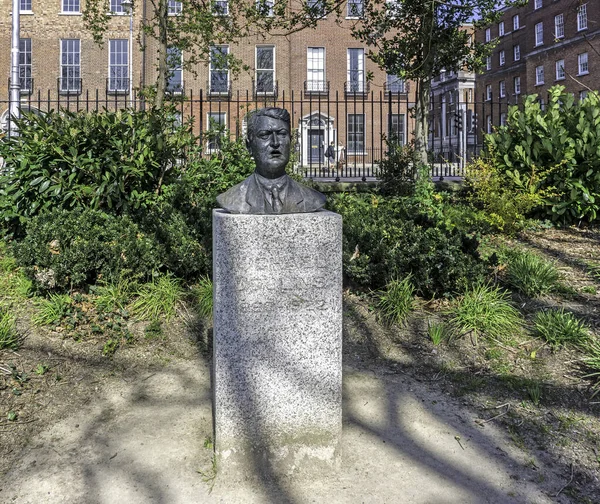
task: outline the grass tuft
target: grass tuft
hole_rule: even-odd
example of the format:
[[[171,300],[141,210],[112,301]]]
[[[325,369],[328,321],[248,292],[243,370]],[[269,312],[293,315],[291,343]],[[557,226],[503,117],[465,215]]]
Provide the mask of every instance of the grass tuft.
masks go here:
[[[521,331],[522,322],[519,312],[511,304],[508,292],[488,284],[478,284],[464,294],[450,311],[451,318],[450,323],[455,332],[460,335],[471,333],[476,341],[480,333],[495,339],[505,340]]]
[[[5,349],[17,350],[20,347],[21,339],[16,327],[16,320],[14,316],[6,311],[5,309],[0,307],[0,350]]]
[[[36,304],[38,308],[38,311],[32,318],[33,323],[39,326],[57,324],[71,312],[73,302],[70,296],[65,294],[51,294],[48,299],[40,299]]]
[[[195,306],[199,316],[207,319],[212,317],[213,311],[213,281],[208,277],[204,277],[200,279],[199,283],[192,288],[192,293]]]
[[[392,280],[386,286],[386,288],[378,293],[378,302],[377,306],[381,319],[388,324],[398,324],[404,321],[408,315],[413,310],[414,304],[414,288],[410,281],[410,276],[400,280]]]
[[[97,310],[109,313],[114,313],[124,310],[131,299],[133,289],[135,289],[135,284],[132,284],[124,280],[120,280],[116,283],[100,285],[95,288],[95,293],[94,304]]]
[[[600,392],[600,341],[596,339],[587,341],[583,348],[585,354],[582,360],[584,365],[590,372],[583,377],[585,378],[591,378],[594,382],[591,388],[593,397]]]
[[[168,321],[175,315],[177,304],[181,302],[184,296],[184,292],[182,288],[179,280],[169,275],[157,277],[153,282],[141,285],[137,290],[137,298],[131,305],[131,313],[139,320],[154,320],[163,317]]]
[[[433,344],[436,346],[440,345],[447,337],[447,329],[446,325],[442,322],[434,322],[428,321],[428,334]]]
[[[585,344],[589,336],[589,332],[586,326],[570,312],[565,312],[562,308],[559,310],[547,310],[536,313],[534,321],[534,330],[535,334],[546,341],[554,348],[570,344],[580,345]]]
[[[558,290],[560,287],[560,274],[556,267],[551,263],[538,255],[526,250],[516,250],[510,250],[507,254],[508,262],[506,272],[506,281],[509,286],[532,298]]]

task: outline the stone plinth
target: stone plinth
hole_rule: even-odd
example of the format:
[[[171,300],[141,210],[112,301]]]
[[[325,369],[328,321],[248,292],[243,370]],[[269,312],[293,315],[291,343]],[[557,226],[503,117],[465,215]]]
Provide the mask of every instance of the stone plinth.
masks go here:
[[[238,471],[265,469],[281,474],[300,472],[312,473],[338,466],[342,419],[342,220],[340,215],[327,211],[300,214],[268,215],[229,214],[216,209],[213,214],[214,348],[213,373],[215,444],[219,470],[234,469]]]

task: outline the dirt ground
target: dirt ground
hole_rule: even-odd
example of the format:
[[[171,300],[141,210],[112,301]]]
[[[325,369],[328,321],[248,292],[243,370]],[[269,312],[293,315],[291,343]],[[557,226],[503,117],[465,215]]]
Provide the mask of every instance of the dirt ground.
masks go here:
[[[285,503],[600,503],[600,397],[591,398],[588,382],[581,378],[577,353],[571,350],[552,351],[527,337],[515,348],[507,348],[503,359],[489,359],[484,345],[474,346],[468,338],[436,347],[426,337],[427,319],[439,315],[440,306],[423,303],[405,327],[390,330],[380,326],[366,299],[346,292],[344,310],[344,420],[341,471],[310,480],[284,478],[267,480],[261,473],[242,481],[218,476],[212,465],[212,419],[208,341],[210,332],[185,311],[168,328],[165,336],[155,339],[143,338],[143,327],[132,327],[133,344],[119,349],[112,358],[102,357],[102,346],[87,340],[76,341],[59,332],[30,327],[27,322],[29,307],[22,307],[19,323],[27,336],[18,352],[0,351],[0,502],[5,503]],[[552,297],[536,300],[516,299],[525,311],[564,302],[599,334],[600,296],[591,288],[600,286],[593,264],[600,263],[600,236],[592,232],[573,229],[524,235],[522,242],[554,257],[574,291],[567,299]],[[540,401],[531,401],[532,386],[539,387]],[[536,349],[537,359],[528,358]]]

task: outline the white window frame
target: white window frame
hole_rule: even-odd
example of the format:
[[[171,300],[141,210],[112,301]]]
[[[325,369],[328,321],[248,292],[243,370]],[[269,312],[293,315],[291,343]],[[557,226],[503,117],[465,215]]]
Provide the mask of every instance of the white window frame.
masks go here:
[[[584,53],[578,54],[577,59],[578,57],[578,75],[585,75],[589,73],[589,63],[588,54],[589,53],[585,52]]]
[[[366,138],[365,131],[365,113],[348,113],[346,122],[347,130],[347,154],[360,155],[365,154],[365,142]],[[354,121],[352,122],[353,128],[350,127],[351,123],[350,118],[362,117],[362,132],[351,132],[355,125]],[[351,140],[351,135],[355,135],[357,137]]]
[[[562,60],[557,60],[555,63],[555,80],[564,80],[565,78],[565,74],[564,59],[560,59]]]
[[[500,126],[505,126],[507,121],[507,114],[506,112],[502,112],[500,115]]]
[[[81,0],[61,0],[61,14],[68,15],[81,15]]]
[[[183,94],[183,52],[175,46],[171,46],[167,48],[167,65],[169,68],[169,74],[166,87],[167,92],[171,94]]]
[[[490,55],[489,54],[486,58],[486,70],[488,70],[488,71],[492,69],[492,56]]]
[[[520,21],[519,14],[515,14],[512,18],[513,24],[513,31],[515,31],[519,29],[520,27]]]
[[[564,38],[564,15],[565,14],[561,13],[554,17],[554,26],[555,28],[554,33],[555,39],[560,39]]]
[[[581,31],[588,28],[587,9],[587,4],[580,4],[577,9],[577,31]]]
[[[501,80],[499,83],[499,96],[502,98],[506,97],[506,85],[504,80]]]
[[[504,66],[506,62],[505,52],[504,50],[500,50],[499,53],[499,64],[500,66]]]
[[[505,23],[504,21],[500,21],[498,25],[499,35],[499,37],[501,37],[505,35]]]
[[[81,93],[81,39],[60,39],[60,82],[59,91],[62,93]],[[70,85],[71,80],[75,85]]]
[[[32,45],[31,38],[19,38],[19,70],[20,92],[23,93],[30,93],[33,91],[32,70]]]
[[[491,101],[493,97],[492,85],[491,84],[487,84],[489,85],[486,85],[486,101]]]
[[[485,42],[490,42],[491,40],[491,28],[487,27],[485,31]]]
[[[32,13],[32,1],[34,0],[20,0],[20,8],[19,12],[22,14],[27,14]]]
[[[228,16],[229,14],[229,1],[227,0],[213,0],[212,9],[214,15],[217,16]]]
[[[307,71],[306,92],[326,92],[327,90],[325,66],[326,57],[326,52],[325,47],[307,47]]]
[[[347,0],[347,6],[346,19],[359,19],[363,17],[364,11],[364,4],[363,0]]]
[[[534,10],[538,10],[538,9],[542,8],[543,4],[542,0],[534,0]]]
[[[536,86],[545,84],[544,83],[544,65],[540,65],[535,68],[535,84]]]
[[[212,130],[211,126],[216,123],[218,126],[222,126],[227,127],[227,113],[223,111],[208,111],[206,117],[207,132]],[[206,146],[206,152],[209,153],[219,152],[221,150],[221,146],[219,144],[219,139],[207,141]]]
[[[543,22],[538,22],[540,23],[535,24],[535,46],[538,46],[543,45]]]
[[[517,95],[521,94],[521,81],[520,76],[516,76],[513,80],[514,94]]]
[[[215,45],[210,47],[209,79],[209,93],[212,95],[218,94],[219,95],[225,95],[229,94],[230,86],[230,73],[227,63],[224,68],[220,66],[214,66],[213,56],[213,51],[217,50],[226,56],[229,56],[229,45]],[[213,89],[213,75],[222,74],[226,72],[226,89],[222,89],[220,84],[216,87],[219,89]]]
[[[110,39],[108,49],[108,78],[107,89],[109,93],[124,93],[129,91],[129,39]]]
[[[274,17],[274,0],[256,0],[256,7],[259,12],[267,17]]]
[[[491,134],[493,130],[492,123],[491,115],[487,115],[486,118],[486,132],[487,134]]]
[[[125,10],[122,5],[122,0],[110,0],[109,3],[109,14],[112,15],[124,15],[126,14]]]
[[[255,90],[257,94],[264,95],[274,95],[276,91],[276,50],[274,45],[257,45],[255,49]],[[271,54],[272,68],[259,68],[259,51],[271,49]],[[263,90],[259,91],[259,73],[264,75],[271,74],[271,89],[265,91]]]
[[[365,53],[364,48],[347,48],[347,91],[362,93],[366,90],[365,81]],[[357,68],[352,68],[352,53],[357,55],[356,63],[357,61]]]
[[[521,59],[520,50],[520,46],[521,45],[517,44],[513,46],[513,59],[514,61],[518,61]]]
[[[182,12],[182,2],[178,0],[168,0],[167,12],[169,16],[176,16],[181,14]]]

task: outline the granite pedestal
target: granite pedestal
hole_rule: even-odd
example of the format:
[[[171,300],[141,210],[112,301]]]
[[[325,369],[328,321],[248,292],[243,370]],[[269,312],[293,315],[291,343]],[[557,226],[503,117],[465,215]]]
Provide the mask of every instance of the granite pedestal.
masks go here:
[[[324,210],[312,213],[277,215],[230,214],[216,209],[213,214],[214,348],[213,371],[215,446],[219,470],[234,469],[241,472],[265,470],[280,474],[317,473],[325,469],[334,469],[339,465],[342,421],[342,220],[340,215]]]

